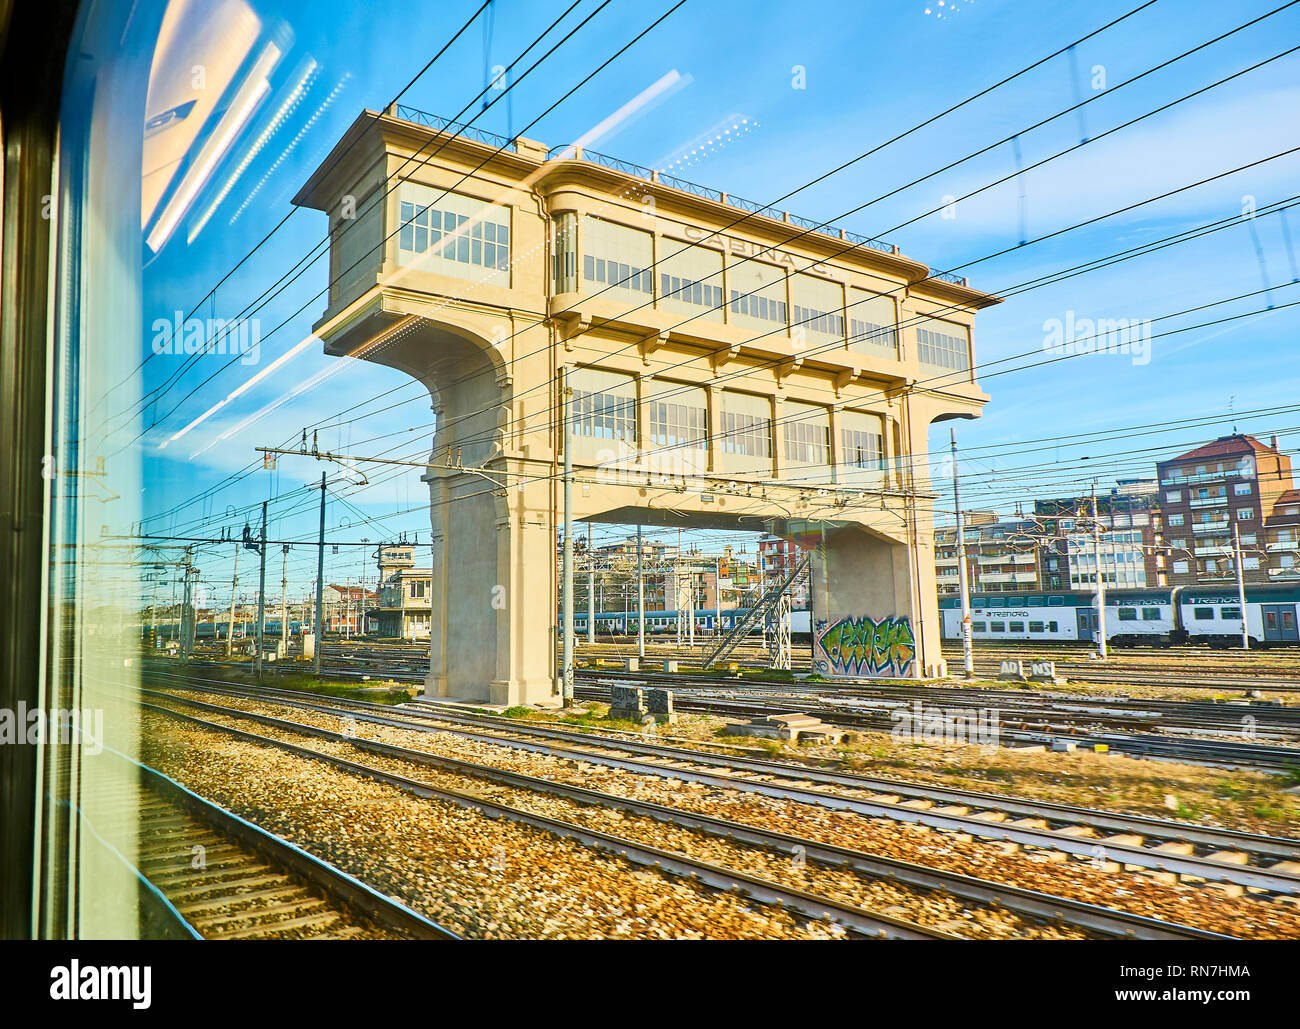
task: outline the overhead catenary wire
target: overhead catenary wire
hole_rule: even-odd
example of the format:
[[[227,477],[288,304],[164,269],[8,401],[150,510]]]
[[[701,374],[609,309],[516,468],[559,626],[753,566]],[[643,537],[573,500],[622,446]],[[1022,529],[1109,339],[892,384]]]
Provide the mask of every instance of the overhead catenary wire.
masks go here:
[[[681,7],[688,0],[679,0],[671,8],[639,33],[541,113],[521,129],[521,132],[527,131],[534,125],[590,81]],[[277,332],[303,313],[308,307],[327,295],[333,284],[333,279],[325,288],[308,299],[304,304],[271,330],[271,335]],[[231,367],[238,356],[232,359],[197,385],[184,397],[169,409],[164,418],[170,417],[189,397],[227,368]],[[448,191],[463,182],[483,167],[495,156],[503,151],[510,141],[506,141],[478,165],[446,190],[441,195],[445,196]],[[533,70],[571,37],[571,33],[529,69]],[[375,246],[366,251],[367,255],[384,245],[400,229],[395,229]],[[612,0],[603,0],[600,6],[582,24],[586,23]],[[523,81],[527,71],[511,84],[509,88],[513,88]],[[368,258],[364,255],[349,267],[349,271]],[[148,430],[144,430],[131,443],[137,442]],[[448,136],[442,146],[446,145],[455,136]],[[502,98],[498,97],[491,102],[495,103]]]
[[[1152,5],[1148,3],[1139,6],[1119,18],[1113,20],[1081,38],[1004,78],[917,125],[897,135],[812,181],[785,195],[788,197],[812,184],[823,180],[835,172],[901,139],[923,127],[934,122],[1023,74],[1044,63],[1082,41],[1098,34],[1126,19],[1141,10]],[[785,198],[778,198],[775,203]]]
[[[1023,240],[1017,244],[952,267],[945,272],[937,274],[933,273],[921,282],[939,279],[940,275],[953,273],[958,270],[967,270],[975,265],[1020,249],[1025,246],[1051,239],[1065,232],[1070,231],[1136,208],[1143,205],[1171,196],[1183,191],[1247,169],[1272,160],[1291,155],[1300,151],[1300,147],[1282,151],[1256,162],[1251,162],[1215,176],[1209,177],[1188,185],[1108,213],[1038,237],[1031,240]],[[1087,142],[1091,143],[1104,138],[1113,132],[1136,123],[1151,115],[1168,109],[1176,104],[1236,78],[1265,65],[1300,50],[1300,46],[1296,46],[1250,66],[1192,93],[1185,95],[1146,114],[1137,117],[1097,136]],[[838,349],[844,344],[842,339],[821,348],[806,349],[800,353],[804,358],[829,349]],[[527,388],[514,394],[514,400],[535,390],[545,388],[550,388],[553,384],[548,381]],[[1078,144],[1040,161],[1031,167],[1039,167],[1055,158],[1074,151],[1084,144]],[[771,330],[747,341],[751,343],[770,336],[786,334],[787,329],[783,327]],[[966,199],[986,189],[1006,181],[1008,177],[1004,177],[964,195],[961,199]],[[854,244],[836,250],[829,259],[860,248],[863,244]],[[662,331],[670,331],[674,328],[679,328],[698,319],[700,315],[693,315]],[[919,283],[912,282],[881,295],[887,296],[902,290],[914,290]],[[641,345],[635,342],[612,352],[611,356],[626,352]],[[654,303],[654,300],[631,309],[624,314],[625,317]],[[868,296],[853,304],[845,304],[846,310],[859,304],[868,302],[874,297]],[[573,339],[591,330],[587,328],[566,339],[566,344],[571,344]],[[773,366],[782,363],[789,359],[783,356],[766,363]],[[746,297],[754,295],[763,287],[760,286],[754,290],[737,295]],[[479,371],[459,380],[464,381],[471,377],[487,373],[483,371]],[[955,310],[960,308],[964,305],[953,305],[944,310]],[[754,259],[752,255],[741,258],[740,263]],[[466,415],[450,420],[450,424],[454,425],[457,420],[470,416]],[[923,215],[902,224],[909,224],[927,215]],[[942,210],[942,206],[926,213],[932,214]],[[702,356],[690,360],[694,361],[706,359]],[[934,312],[922,317],[933,317]],[[791,327],[795,324],[805,324],[801,323],[793,323]],[[733,301],[738,298],[732,297]]]
[[[817,182],[821,181],[830,174],[832,174],[836,171],[842,170],[844,168],[854,163],[862,158],[878,151],[891,143],[903,138],[920,128],[926,125],[931,123],[941,117],[953,111],[958,109],[962,106],[974,99],[975,99],[1000,85],[1012,80],[1020,75],[1025,73],[1029,70],[1040,65],[1046,61],[1051,59],[1056,56],[1059,56],[1060,53],[1064,53],[1067,48],[1061,48],[1061,49],[1046,57],[1041,59],[1002,80],[1001,82],[992,86],[970,98],[950,108],[938,115],[936,115],[912,129],[900,134],[892,139],[865,153],[840,166],[836,169],[835,169],[830,173],[826,173],[826,175],[821,176],[817,179],[812,180],[812,182],[800,187],[796,190],[772,202],[774,203],[781,202],[782,200],[787,198],[795,193],[800,191],[808,187],[808,185],[814,184]],[[1150,6],[1149,4],[1145,4],[1138,8],[1137,8],[1125,15],[1120,17],[1105,25],[1084,37],[1081,38],[1085,39],[1090,38],[1095,35],[1101,32],[1115,24],[1117,24],[1125,19],[1143,8],[1143,7]],[[310,303],[314,302],[317,299],[324,294],[325,291],[321,291],[323,292],[312,298],[301,308],[287,319],[275,327],[272,331],[273,333],[281,328],[291,320],[298,315],[302,313]],[[722,227],[724,228],[716,231],[724,231],[728,228],[748,219],[748,218],[752,217],[752,212],[747,212],[739,218],[734,221],[728,226]],[[793,237],[796,239],[800,238],[808,232],[815,231],[810,228],[807,232],[801,233]],[[217,372],[213,373],[213,375],[208,377],[204,382],[210,381],[217,374],[219,374],[220,370]],[[694,242],[683,248],[684,249],[688,249],[692,246],[698,245]],[[394,232],[389,234],[389,237],[385,237],[385,241],[390,237],[395,234],[398,230],[395,229]],[[364,257],[353,263],[354,268],[359,261],[364,259]],[[349,269],[347,269],[340,273],[340,275],[346,274]],[[226,363],[228,364],[224,367],[229,367],[234,361]],[[823,226],[828,223],[822,223],[822,225],[817,227],[819,228]],[[528,126],[526,126],[524,131],[527,131]],[[192,395],[194,391],[192,390],[190,395]],[[200,386],[204,384],[205,383],[201,383]],[[544,115],[547,112],[543,112]],[[853,249],[852,247],[847,249]],[[175,409],[173,406],[173,412]],[[604,292],[603,290],[600,292]]]

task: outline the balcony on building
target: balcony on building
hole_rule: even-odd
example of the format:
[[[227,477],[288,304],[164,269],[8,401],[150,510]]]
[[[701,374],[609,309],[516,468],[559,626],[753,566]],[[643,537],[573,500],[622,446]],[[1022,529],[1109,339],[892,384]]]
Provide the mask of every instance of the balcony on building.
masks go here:
[[[1160,485],[1174,487],[1221,481],[1225,479],[1249,477],[1248,473],[1241,469],[1233,468],[1187,475],[1176,472],[1167,477],[1160,480]]]

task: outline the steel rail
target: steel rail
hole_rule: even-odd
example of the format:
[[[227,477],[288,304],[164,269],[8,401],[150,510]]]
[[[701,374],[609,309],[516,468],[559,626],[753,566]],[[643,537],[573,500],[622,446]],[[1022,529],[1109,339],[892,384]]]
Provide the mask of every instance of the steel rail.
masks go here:
[[[608,738],[591,733],[426,705],[418,711],[420,722],[415,724],[392,717],[411,710],[361,700],[329,698],[328,703],[316,694],[274,689],[290,699],[268,700],[266,687],[252,688],[213,680],[221,685],[190,688],[352,717],[351,707],[372,712],[371,720],[391,727],[424,730],[430,720],[484,724],[509,732],[675,760],[685,760],[722,768],[740,768],[755,773],[867,791],[892,793],[948,805],[963,805],[1070,824],[1081,824],[1119,833],[1134,833],[1169,840],[1191,842],[1214,849],[1236,849],[1282,860],[1300,860],[1300,839],[1267,836],[1235,830],[1204,826],[1141,815],[1112,813],[1101,810],[887,778],[864,775],[763,758],[723,756],[670,745],[651,743],[640,737],[630,740]]]
[[[535,828],[554,836],[570,839],[595,849],[623,856],[633,863],[697,880],[720,891],[738,893],[756,902],[783,906],[810,918],[831,921],[864,938],[895,939],[961,939],[949,933],[797,889],[691,857],[524,810],[483,797],[438,787],[350,760],[150,704],[141,706],[213,731],[225,733],[243,741],[283,750],[301,758],[323,763],[348,773],[377,781],[427,799],[440,800]],[[341,740],[354,741],[339,733]]]
[[[942,890],[971,901],[996,904],[1018,913],[1129,939],[1234,939],[1227,935],[948,871],[687,810],[542,778],[461,759],[353,736],[310,725],[170,695],[170,700],[215,713],[350,746],[382,756],[494,782],[512,788],[550,794],[579,803],[611,808],[780,853],[790,853],[827,866],[847,867],[875,878],[896,880],[923,889]],[[166,708],[145,704],[146,709],[170,712]]]
[[[911,822],[1039,848],[1096,858],[1096,847],[1103,846],[1107,859],[1125,864],[1277,893],[1300,894],[1300,875],[1264,867],[1235,865],[1196,856],[1151,850],[1137,845],[1079,837],[1052,830],[983,820],[975,817],[858,798],[793,784],[787,785],[682,767],[683,763],[727,768],[794,781],[813,781],[824,772],[747,759],[735,759],[648,744],[617,741],[580,741],[583,746],[563,746],[509,738],[463,728],[441,729],[366,712],[365,721],[424,732],[444,731],[510,748],[568,758],[616,768],[753,793],[895,821]],[[1256,839],[1261,847],[1287,846],[1283,855],[1272,852],[1268,855],[1295,858],[1297,842],[1230,832],[1238,840]],[[654,755],[677,762],[670,767],[634,758],[620,758],[593,752],[591,747]],[[1182,841],[1186,836],[1230,831],[1201,829],[1182,823],[1163,823],[1177,828],[1171,838]],[[562,734],[564,730],[540,730],[512,725],[502,730],[518,734]],[[342,717],[355,716],[353,712],[313,703],[310,708]],[[901,794],[900,784],[881,779],[879,788]],[[1132,818],[1079,809],[1089,818]],[[1081,818],[1056,816],[1052,819],[1078,824]],[[1006,812],[1008,805],[999,800],[993,807]],[[961,803],[962,793],[952,790],[954,802]],[[459,712],[445,721],[464,720]]]
[[[303,849],[199,795],[164,773],[107,746],[103,749],[133,765],[141,775],[141,785],[166,798],[218,832],[266,858],[274,865],[317,886],[347,907],[377,923],[404,932],[417,939],[458,940],[460,936]]]

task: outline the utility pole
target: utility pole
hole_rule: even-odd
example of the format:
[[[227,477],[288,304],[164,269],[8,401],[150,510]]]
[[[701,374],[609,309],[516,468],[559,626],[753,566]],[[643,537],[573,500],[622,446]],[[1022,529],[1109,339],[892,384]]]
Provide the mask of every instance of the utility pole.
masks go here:
[[[678,555],[674,563],[673,585],[674,589],[674,606],[676,610],[676,642],[679,647],[683,642],[684,636],[682,620],[683,616],[684,598],[681,583],[681,568],[680,545]]]
[[[1104,660],[1107,656],[1106,626],[1105,619],[1105,585],[1102,567],[1101,538],[1097,499],[1096,484],[1094,479],[1092,495],[1094,530],[1094,555],[1096,567],[1097,589],[1098,645],[1099,656]]]
[[[282,606],[281,629],[282,656],[288,652],[287,586],[287,556],[290,550],[290,544],[282,544]]]
[[[969,679],[974,677],[972,631],[964,536],[964,520],[960,502],[957,446],[955,436],[955,429],[950,429],[954,502],[954,507],[956,514],[956,544],[961,612],[961,628],[963,652],[963,664],[965,677]]]
[[[157,592],[160,575],[160,569],[156,563],[153,573],[153,585],[150,609],[150,630],[148,640],[148,649],[151,654],[157,649]]]
[[[645,614],[644,582],[643,577],[643,559],[642,526],[638,522],[637,529],[637,586],[638,608],[638,657],[643,660],[645,656],[645,632],[644,628]]]
[[[715,601],[713,635],[717,635],[721,627],[721,609],[722,611],[721,595],[720,558],[715,557]]]
[[[232,573],[232,595],[229,620],[226,656],[231,658],[233,651],[233,636],[236,608],[236,592],[238,580],[237,574],[239,554],[241,548],[237,543],[234,558],[234,567]]]
[[[314,629],[313,674],[319,678],[321,671],[321,654],[323,642],[323,624],[322,620],[325,518],[326,486],[326,473],[322,472],[318,544],[318,560],[314,617]]]
[[[257,650],[255,664],[256,677],[260,682],[263,670],[264,624],[267,522],[267,514],[268,502],[263,501],[262,509],[261,538],[257,548],[260,556],[258,607],[256,634]]]
[[[1234,524],[1234,559],[1239,605],[1242,617],[1242,650],[1250,650],[1250,643],[1247,624],[1247,612],[1243,565],[1238,526]]]
[[[587,580],[588,607],[587,630],[587,643],[592,645],[595,641],[595,604],[594,595],[595,587],[594,582],[593,527],[592,523],[588,521],[587,560],[588,571]]]
[[[561,386],[561,408],[564,429],[563,502],[564,529],[562,580],[563,626],[562,657],[563,662],[561,694],[562,706],[572,705],[574,690],[574,626],[573,593],[572,450],[573,438],[569,400],[569,377],[566,369],[563,375]]]
[[[182,597],[182,605],[178,627],[179,645],[179,653],[182,660],[187,659],[190,655],[190,641],[191,637],[190,626],[193,619],[191,578],[192,566],[192,545],[186,547],[183,562],[184,579]]]
[[[696,573],[694,563],[691,563],[688,567],[689,602],[688,627],[688,645],[693,647],[695,642],[695,633],[697,590],[695,577]]]

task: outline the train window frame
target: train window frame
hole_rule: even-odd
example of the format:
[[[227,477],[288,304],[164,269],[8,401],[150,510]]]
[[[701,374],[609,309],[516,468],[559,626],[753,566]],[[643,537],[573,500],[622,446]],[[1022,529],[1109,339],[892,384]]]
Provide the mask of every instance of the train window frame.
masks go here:
[[[1035,622],[1031,621],[1029,624],[1029,633],[1042,633],[1044,630],[1044,622]]]
[[[1048,624],[1048,631],[1051,633],[1057,633],[1059,630],[1059,623],[1056,621],[1049,621]]]
[[[1118,621],[1137,621],[1139,618],[1137,608],[1126,606],[1117,608]]]
[[[989,631],[992,633],[1006,633],[1006,623],[1002,621],[991,621]]]
[[[1204,620],[1213,620],[1214,616],[1214,607],[1193,607],[1193,620],[1203,621]]]
[[[1220,608],[1220,618],[1224,620],[1235,620],[1240,621],[1242,618],[1242,610],[1240,606],[1235,605],[1231,606],[1224,606]]]
[[[1066,598],[1058,596],[1052,596],[1048,598],[1048,606],[1064,606]]]
[[[973,622],[971,624],[972,632],[987,632],[986,626],[987,624],[985,621]]]
[[[1018,633],[1023,634],[1025,631],[1025,622],[1017,620],[1008,622],[1008,632],[1013,633]]]
[[[1144,607],[1142,610],[1142,620],[1147,621],[1157,621],[1163,619],[1163,614],[1160,608],[1156,607]]]

